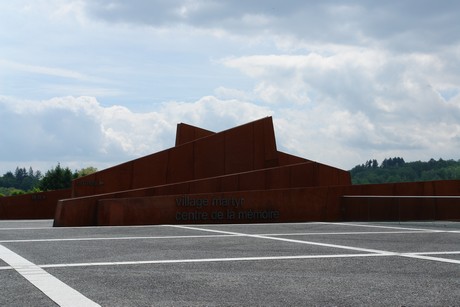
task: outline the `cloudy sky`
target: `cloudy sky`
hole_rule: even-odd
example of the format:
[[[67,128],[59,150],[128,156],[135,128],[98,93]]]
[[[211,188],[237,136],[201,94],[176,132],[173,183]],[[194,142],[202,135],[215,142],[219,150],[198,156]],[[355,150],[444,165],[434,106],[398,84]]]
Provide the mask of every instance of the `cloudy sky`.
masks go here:
[[[243,1],[205,0],[0,0],[0,175],[19,166],[45,171],[59,163],[72,169],[94,166],[100,169],[174,146],[176,123],[184,122],[218,132],[266,116],[273,116],[278,149],[346,170],[367,160],[398,156],[410,161],[436,158],[460,160],[460,0],[438,0],[375,1],[367,0],[247,0]]]

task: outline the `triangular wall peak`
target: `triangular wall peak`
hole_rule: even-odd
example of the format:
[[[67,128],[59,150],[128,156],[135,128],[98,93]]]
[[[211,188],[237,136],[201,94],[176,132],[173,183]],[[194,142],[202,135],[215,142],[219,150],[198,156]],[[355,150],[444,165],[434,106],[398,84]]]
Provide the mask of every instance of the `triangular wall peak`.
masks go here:
[[[75,180],[72,187],[73,197],[78,197],[146,187],[180,182],[255,170],[278,166],[279,162],[273,126],[272,117],[266,117],[240,126],[216,133],[203,129],[184,124],[179,124],[176,140],[177,146],[115,166]]]

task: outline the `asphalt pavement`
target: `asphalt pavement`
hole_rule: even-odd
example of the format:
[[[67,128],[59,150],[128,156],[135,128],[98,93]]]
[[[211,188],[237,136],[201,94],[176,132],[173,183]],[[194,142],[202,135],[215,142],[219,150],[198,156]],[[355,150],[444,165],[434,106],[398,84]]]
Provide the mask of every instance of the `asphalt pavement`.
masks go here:
[[[52,228],[52,220],[23,221],[4,221],[0,222],[0,306],[270,306],[460,306],[460,222],[326,223],[188,225],[171,225],[102,227]]]

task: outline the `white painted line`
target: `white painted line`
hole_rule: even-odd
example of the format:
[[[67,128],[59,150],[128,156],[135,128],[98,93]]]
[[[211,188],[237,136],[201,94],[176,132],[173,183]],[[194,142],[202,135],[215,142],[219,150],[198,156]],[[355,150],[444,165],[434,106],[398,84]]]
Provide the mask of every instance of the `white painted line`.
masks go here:
[[[186,259],[151,260],[143,261],[125,261],[115,262],[83,263],[61,264],[56,264],[42,265],[39,267],[46,268],[72,267],[89,266],[102,266],[125,265],[152,264],[166,264],[189,263],[212,262],[223,262],[246,261],[280,260],[310,259],[344,258],[365,257],[388,256],[384,254],[332,254],[330,255],[326,254],[324,255],[307,255],[285,256],[276,256],[254,257],[241,257],[219,258],[208,258]]]
[[[46,264],[40,265],[36,265],[41,268],[64,268],[81,267],[104,266],[138,265],[157,264],[169,264],[192,263],[217,262],[251,261],[283,260],[321,259],[346,258],[378,257],[398,256],[412,258],[445,262],[459,264],[459,260],[455,260],[443,258],[424,256],[430,254],[460,254],[460,250],[453,252],[436,252],[414,253],[393,253],[379,254],[375,253],[355,254],[333,254],[311,255],[279,256],[251,257],[210,258],[184,259],[151,260],[137,261],[98,262],[78,263]],[[0,267],[0,270],[9,270],[14,269],[9,266]]]
[[[78,241],[89,241],[112,240],[146,240],[169,239],[182,239],[205,238],[214,238],[231,237],[235,237],[238,235],[226,235],[223,234],[219,235],[203,235],[181,236],[153,236],[119,237],[97,237],[91,238],[93,237],[79,238],[66,238],[44,239],[28,239],[6,240],[0,240],[0,243],[23,243],[46,242],[55,242]]]
[[[77,291],[50,274],[41,268],[2,245],[0,245],[0,258],[46,295],[60,306],[101,306]]]
[[[221,233],[232,234],[244,235],[248,237],[260,238],[263,239],[276,240],[295,243],[305,244],[335,248],[366,252],[373,253],[390,256],[400,256],[404,257],[420,259],[436,261],[449,263],[460,264],[460,260],[455,260],[435,257],[419,255],[412,254],[406,253],[401,253],[388,251],[371,249],[340,245],[314,242],[301,240],[296,240],[283,238],[273,237],[261,235],[256,235],[240,233],[216,230],[203,228],[193,227],[178,225],[169,225],[170,227],[174,227],[187,229],[198,230]]]
[[[427,260],[442,262],[448,263],[459,264],[460,264],[460,260],[457,260],[445,258],[436,257],[420,255],[412,254],[403,253],[405,254],[401,254],[402,257],[413,258]]]
[[[298,240],[283,238],[266,236],[262,235],[252,234],[239,233],[235,232],[222,231],[211,229],[202,228],[185,226],[179,225],[168,225],[171,227],[181,228],[193,230],[199,230],[203,231],[220,233],[225,234],[230,234],[243,236],[257,238],[265,239],[274,240],[293,243],[313,245],[318,246],[336,248],[350,250],[365,252],[372,253],[394,255],[396,253],[379,250],[363,248],[332,244],[322,243],[302,240]]]
[[[372,228],[393,229],[404,230],[421,231],[442,232],[446,232],[443,230],[437,230],[421,228],[402,227],[394,226],[375,225],[367,224],[346,223],[336,222],[322,222],[323,224],[334,225],[339,225],[357,227],[368,227]]]
[[[0,226],[0,231],[11,230],[16,230],[14,231],[21,230],[39,230],[50,229],[54,229],[51,227],[21,227],[23,228],[18,227],[14,227],[2,228]]]
[[[306,236],[323,235],[327,236],[328,235],[366,235],[393,234],[405,234],[434,233],[438,233],[438,231],[422,231],[416,230],[418,231],[378,231],[344,232],[316,232],[294,233],[276,233],[272,234],[268,233],[263,234],[259,234],[257,235],[270,236]]]
[[[273,223],[246,223],[218,224],[214,223],[206,224],[181,224],[184,226],[197,226],[211,227],[209,226],[216,227],[228,227],[228,226],[232,227],[245,226],[243,227],[250,226],[256,226],[254,227],[261,226],[269,226],[290,225],[308,225],[323,224],[323,222],[285,222],[281,223],[275,222],[271,222]],[[168,225],[162,225],[165,226],[170,226]]]
[[[217,235],[192,235],[170,236],[143,236],[121,237],[92,237],[70,238],[61,238],[39,239],[20,239],[0,240],[0,243],[23,243],[46,242],[57,242],[76,241],[121,240],[147,240],[170,239],[182,239],[205,238],[240,237],[248,235],[244,234],[239,235],[235,234],[223,234]],[[390,234],[433,233],[437,233],[437,231],[382,231],[366,232],[320,232],[286,233],[272,233],[258,234],[256,235],[269,236],[304,236],[327,235],[367,235]]]
[[[451,254],[453,255],[457,254],[460,254],[460,251],[448,251],[440,252],[442,251],[438,251],[434,252],[422,252],[408,253],[406,254],[417,255],[447,255]]]
[[[366,253],[364,254],[334,254],[312,255],[279,256],[249,257],[212,258],[182,259],[151,260],[139,261],[128,261],[106,262],[71,263],[57,264],[49,264],[37,265],[41,268],[65,268],[80,267],[103,266],[139,265],[154,264],[169,264],[192,263],[215,262],[253,261],[280,260],[322,259],[341,258],[377,257],[380,256],[392,256],[385,254]],[[0,270],[5,270],[12,269],[11,267],[0,267]]]

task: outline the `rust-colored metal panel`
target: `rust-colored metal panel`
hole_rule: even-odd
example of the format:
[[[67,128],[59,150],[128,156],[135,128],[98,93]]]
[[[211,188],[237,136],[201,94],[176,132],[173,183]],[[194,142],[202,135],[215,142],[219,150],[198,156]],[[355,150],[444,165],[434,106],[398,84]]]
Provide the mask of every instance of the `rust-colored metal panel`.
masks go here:
[[[156,198],[141,198],[119,199],[113,199],[101,200],[99,203],[98,225],[104,226],[115,225],[142,225],[149,224],[174,223],[174,215],[173,211],[175,207],[174,199],[162,197]]]
[[[435,199],[431,198],[400,198],[395,200],[395,202],[398,207],[398,220],[404,221],[411,220],[436,220],[436,203]]]
[[[228,130],[224,132],[225,138],[225,174],[237,173],[252,170],[254,169],[254,150],[253,125],[244,125],[237,128]],[[256,157],[260,159],[264,157]]]
[[[197,140],[194,144],[194,155],[195,159],[194,168],[195,179],[213,177],[225,174],[225,139],[223,134],[219,134],[203,139]]]
[[[346,171],[342,171],[344,172],[339,172],[339,185],[351,185],[352,183],[351,176],[350,172]]]
[[[264,149],[265,155],[265,167],[272,167],[279,166],[277,146],[276,145],[276,141],[273,123],[272,117],[268,117],[254,124],[258,125],[263,124],[264,128],[264,139],[265,151]]]
[[[216,133],[205,129],[193,126],[188,124],[182,123],[181,123],[177,125],[175,146],[181,145],[198,139],[201,138],[215,134]]]
[[[115,166],[114,167],[99,171],[93,174],[83,177],[75,179],[73,183],[73,195],[76,197],[98,194],[130,189],[132,188],[132,161]]]
[[[333,167],[319,163],[315,162],[317,166],[318,170],[318,177],[317,181],[319,186],[334,185],[351,185],[351,178],[348,171],[346,171]]]
[[[278,151],[277,155],[278,157],[278,161],[280,166],[295,164],[307,162],[312,162],[312,161],[299,157],[293,155]]]
[[[265,180],[266,176],[266,173],[262,171],[257,171],[253,172],[249,172],[243,173],[238,176],[239,183],[239,187],[238,190],[240,191],[251,190],[265,190],[266,188],[266,184]]]
[[[181,194],[186,194],[190,193],[189,186],[190,188],[190,186],[188,182],[180,182],[182,183],[178,183],[166,185],[155,187],[155,195],[162,195]]]
[[[286,189],[282,190],[252,191],[182,195],[138,198],[100,200],[98,211],[105,213],[98,216],[98,225],[164,224],[215,223],[247,223],[317,221],[326,216],[324,201],[327,196],[327,189]],[[123,209],[123,217],[119,217],[120,205]],[[109,213],[114,205],[114,214]]]
[[[336,169],[322,164],[316,163],[317,173],[317,185],[319,186],[334,185],[338,185],[339,181],[337,169]]]
[[[133,176],[133,161],[132,161],[118,165],[117,167],[96,173],[96,177],[100,185],[95,187],[96,192],[95,194],[107,193],[115,191],[119,191],[131,189],[133,188],[132,182]]]
[[[334,221],[338,221],[342,220],[343,213],[342,196],[348,194],[350,186],[335,186],[331,187],[322,187],[322,189],[327,189],[327,201],[325,205],[326,208],[324,209],[326,213],[325,221],[333,222]]]
[[[369,208],[368,199],[360,198],[349,198],[345,197],[341,199],[341,220],[346,221],[369,221]]]
[[[221,190],[219,191],[226,192],[233,191],[237,191],[239,188],[239,177],[237,176],[223,176],[223,177],[219,179],[221,183]]]
[[[65,200],[60,200],[57,205],[55,217],[53,226],[57,227],[62,226],[70,227],[75,226],[92,226],[96,225],[96,213],[97,207],[94,202],[90,202],[84,198],[79,199]]]
[[[272,119],[271,117],[267,117],[260,120],[256,121],[251,124],[253,125],[254,153],[255,157],[254,162],[254,169],[260,169],[270,167],[274,167],[279,166],[278,155]]]
[[[434,188],[434,195],[460,195],[460,180],[444,180],[442,181],[437,181],[433,182]]]
[[[424,184],[421,182],[406,182],[402,183],[398,183],[394,184],[394,189],[393,191],[394,195],[425,195],[424,188]]]
[[[168,162],[169,155],[167,150],[165,150],[149,156],[139,159],[133,161],[133,169],[132,188],[137,188],[153,186],[159,185],[167,183]]]
[[[214,191],[220,191],[222,190],[222,186],[221,177],[216,177],[218,178],[213,178],[190,181],[188,184],[189,184],[189,193],[191,194],[204,193]]]
[[[71,194],[71,189],[64,189],[60,190],[51,191],[4,197],[0,197],[0,219],[47,219],[54,218],[57,202],[59,199],[70,198]]]
[[[186,181],[194,179],[194,142],[181,145],[168,150],[169,154],[168,173],[167,182],[170,183]]]
[[[459,181],[433,181],[429,182],[413,182],[388,184],[358,185],[346,187],[348,195],[362,195],[362,198],[341,198],[342,220],[438,220],[455,219],[460,217],[460,207],[457,199],[448,200],[443,198],[437,199],[430,198],[410,197],[411,196],[432,196],[439,186],[442,191],[442,195],[460,195],[457,190]],[[363,197],[367,195],[374,196],[384,195],[385,197],[377,198]],[[457,206],[453,205],[457,201]],[[406,197],[397,197],[399,196],[408,196]]]
[[[96,186],[100,185],[100,182],[98,182],[96,177],[96,173],[94,173],[83,177],[81,177],[72,181],[72,197],[79,197],[89,195],[93,195],[97,192],[95,190]]]
[[[311,187],[319,185],[317,181],[318,179],[318,170],[316,162],[308,162],[310,163],[297,164],[289,167],[291,175],[290,176],[290,186],[294,188],[295,187]]]
[[[436,219],[441,220],[453,220],[460,221],[460,200],[458,199],[451,199],[445,198],[447,199],[439,199],[435,200],[435,213]]]
[[[273,189],[284,188],[295,187],[291,185],[291,167],[280,166],[282,167],[271,168],[263,170],[265,176],[266,188],[269,189]]]

